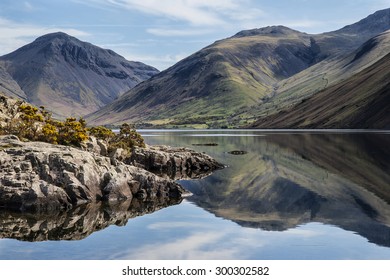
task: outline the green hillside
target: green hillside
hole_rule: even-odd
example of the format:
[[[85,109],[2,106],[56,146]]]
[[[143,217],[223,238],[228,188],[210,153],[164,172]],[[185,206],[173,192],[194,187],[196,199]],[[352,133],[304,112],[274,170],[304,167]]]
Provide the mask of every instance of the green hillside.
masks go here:
[[[390,51],[390,38],[388,33],[380,34],[390,28],[390,10],[382,10],[358,22],[336,31],[315,35],[303,33],[281,26],[274,26],[238,32],[235,36],[217,42],[184,59],[173,66],[137,86],[100,110],[87,116],[87,120],[93,124],[107,124],[116,125],[123,122],[132,122],[141,127],[171,127],[220,128],[247,126],[257,120],[287,111],[321,91],[354,76],[380,59]]]
[[[345,80],[329,87],[306,99],[302,99],[301,102],[283,111],[261,118],[252,125],[253,128],[362,128],[390,129],[390,53],[373,65]]]

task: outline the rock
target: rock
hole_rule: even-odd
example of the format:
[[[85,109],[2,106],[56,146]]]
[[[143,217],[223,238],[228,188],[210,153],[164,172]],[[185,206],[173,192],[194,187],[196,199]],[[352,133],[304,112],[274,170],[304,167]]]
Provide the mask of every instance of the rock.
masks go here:
[[[195,146],[218,146],[218,144],[216,143],[198,143],[194,144],[191,145]]]
[[[186,179],[190,178],[192,179],[205,177],[209,175],[215,170],[224,168],[225,167],[209,156],[203,153],[199,153],[187,148],[175,148],[167,146],[149,146],[145,148],[137,148],[133,149],[131,156],[124,161],[127,163],[145,169],[161,176],[168,177],[174,179]]]
[[[112,162],[123,161],[127,158],[129,157],[129,152],[126,150],[122,148],[116,148],[107,155],[111,158]]]
[[[247,151],[235,150],[233,151],[228,152],[229,154],[236,155],[244,155],[248,153]]]
[[[24,102],[17,100],[13,98],[10,98],[1,93],[0,94],[0,128],[2,127],[6,127],[13,117],[16,117],[18,114],[18,106]]]
[[[126,225],[128,220],[136,217],[154,212],[166,207],[180,203],[182,199],[160,197],[155,199],[145,200],[134,199],[121,202],[108,204],[100,202],[80,205],[67,211],[53,211],[46,213],[21,213],[4,210],[0,212],[0,239],[9,238],[26,241],[67,240],[80,240],[85,238],[96,231],[101,230],[111,225],[122,226]]]
[[[178,198],[187,193],[179,184],[171,180],[162,178],[145,170],[118,161],[113,164],[111,159],[98,154],[69,147],[38,142],[22,142],[15,136],[0,136],[0,207],[22,211],[30,210],[35,211],[50,211],[56,209],[67,209],[79,205],[99,201],[118,201],[129,200],[143,192],[142,199],[158,197],[173,197]]]
[[[81,148],[82,150],[98,154],[104,156],[108,156],[108,148],[107,144],[103,141],[92,136],[90,136],[86,142],[82,143]]]

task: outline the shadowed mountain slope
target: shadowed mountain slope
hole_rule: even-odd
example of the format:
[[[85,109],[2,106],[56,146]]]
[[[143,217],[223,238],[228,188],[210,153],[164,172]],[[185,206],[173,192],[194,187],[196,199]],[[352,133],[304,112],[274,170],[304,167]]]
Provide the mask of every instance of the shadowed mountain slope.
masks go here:
[[[258,128],[366,128],[389,129],[390,125],[390,53],[368,68],[349,78],[325,89],[306,99],[302,99],[300,103],[288,109],[267,117],[264,117],[255,122],[251,127]],[[354,59],[360,59],[364,54],[359,52]]]
[[[0,91],[8,96],[15,98],[26,99],[27,99],[26,95],[17,83],[4,68],[0,63]]]

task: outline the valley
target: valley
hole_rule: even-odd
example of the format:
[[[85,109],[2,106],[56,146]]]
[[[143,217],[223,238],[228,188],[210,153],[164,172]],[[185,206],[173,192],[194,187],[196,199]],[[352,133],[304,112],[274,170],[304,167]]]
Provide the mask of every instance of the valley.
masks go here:
[[[308,34],[282,26],[271,26],[239,32],[233,36],[218,41],[185,58],[162,72],[141,62],[132,62],[113,52],[79,40],[64,33],[53,33],[40,37],[30,44],[0,58],[0,90],[8,96],[24,100],[38,107],[42,106],[53,113],[54,117],[62,119],[66,116],[84,117],[89,124],[116,127],[125,122],[133,123],[139,128],[319,128],[366,128],[385,129],[390,127],[390,112],[388,73],[390,65],[390,8],[377,12],[357,22],[335,31],[318,34]]]

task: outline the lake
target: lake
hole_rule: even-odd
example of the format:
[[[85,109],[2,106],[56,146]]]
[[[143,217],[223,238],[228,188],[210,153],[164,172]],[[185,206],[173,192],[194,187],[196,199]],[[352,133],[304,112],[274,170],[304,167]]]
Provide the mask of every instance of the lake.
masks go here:
[[[178,201],[144,203],[133,201],[117,208],[107,208],[103,205],[87,205],[65,213],[40,214],[36,215],[0,212],[0,259],[58,259],[62,260],[83,259],[103,260],[108,259],[254,259],[288,260],[390,259],[390,132],[370,131],[280,131],[244,130],[140,130],[147,143],[186,147],[211,155],[227,167],[201,179],[178,181],[194,195]]]

